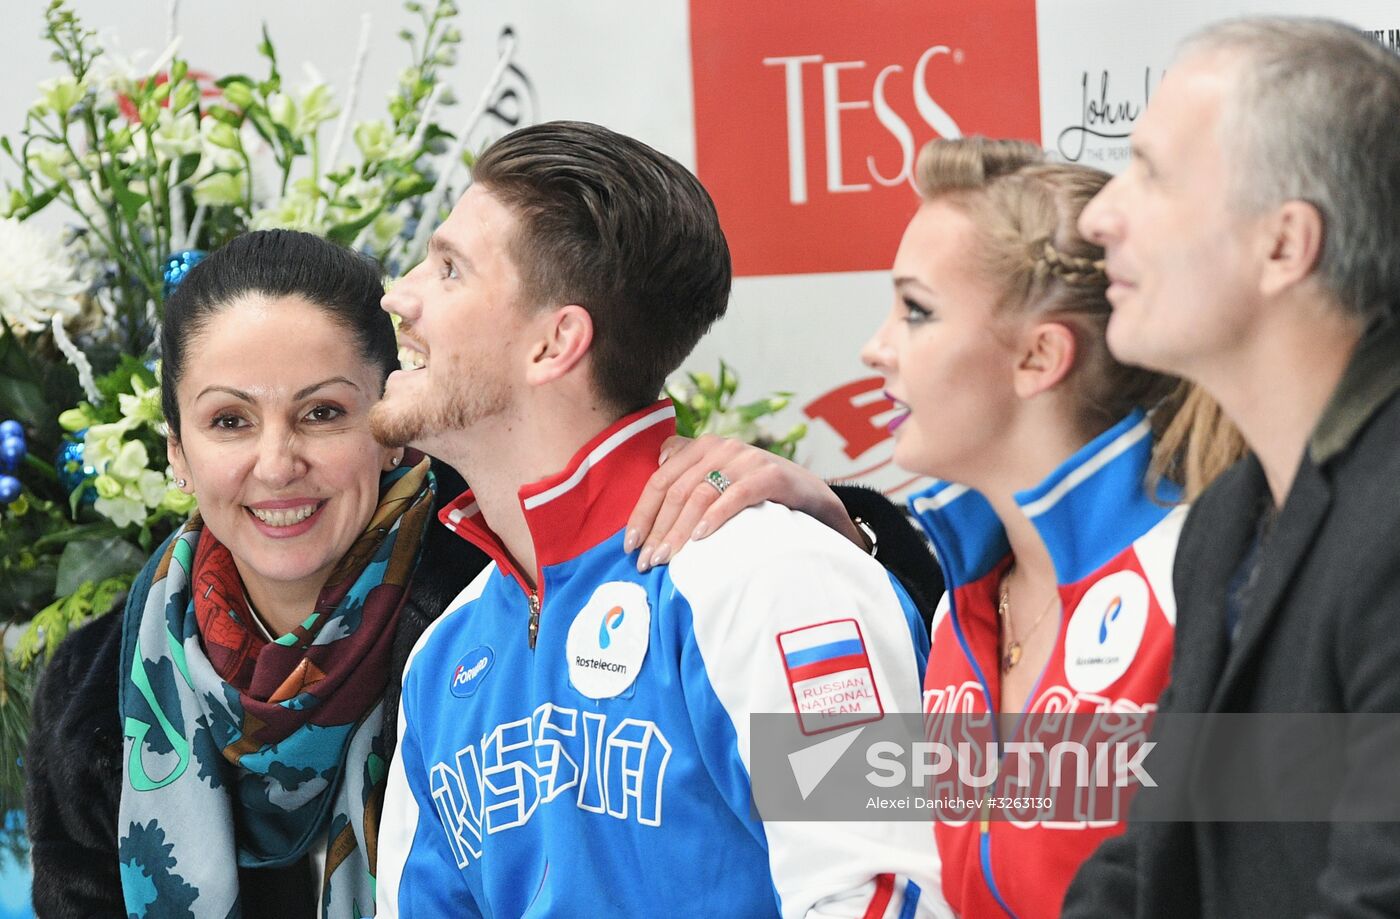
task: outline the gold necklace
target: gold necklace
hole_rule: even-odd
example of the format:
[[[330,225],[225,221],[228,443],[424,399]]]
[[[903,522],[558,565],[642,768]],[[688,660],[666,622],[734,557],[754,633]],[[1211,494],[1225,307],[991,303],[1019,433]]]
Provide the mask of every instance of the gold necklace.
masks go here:
[[[1015,636],[1009,615],[1009,578],[1014,565],[1002,576],[999,589],[998,615],[1009,641],[1001,660],[1002,673],[1007,673],[1018,664],[1022,656],[1022,643]],[[1035,631],[1059,598],[1057,589],[1049,602],[1027,630],[1024,637],[1028,639]]]

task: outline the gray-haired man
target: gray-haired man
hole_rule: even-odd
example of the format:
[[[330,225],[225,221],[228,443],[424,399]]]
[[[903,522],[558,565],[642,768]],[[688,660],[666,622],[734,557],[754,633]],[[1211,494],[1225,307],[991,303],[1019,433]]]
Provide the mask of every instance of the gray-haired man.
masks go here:
[[[1358,30],[1320,20],[1261,18],[1218,24],[1187,40],[1134,135],[1132,164],[1084,211],[1080,229],[1106,247],[1113,313],[1107,339],[1117,357],[1194,379],[1215,397],[1243,433],[1253,453],[1202,495],[1185,525],[1176,560],[1178,619],[1172,679],[1161,709],[1176,712],[1400,712],[1400,397],[1400,60]],[[1065,916],[1400,916],[1400,830],[1395,823],[1134,823],[1124,836],[1106,843],[1082,870],[1066,897]],[[1261,788],[1282,782],[1288,756],[1261,756],[1247,764]],[[1332,779],[1339,798],[1368,778],[1355,763]],[[1188,774],[1197,791],[1218,780],[1195,759]]]

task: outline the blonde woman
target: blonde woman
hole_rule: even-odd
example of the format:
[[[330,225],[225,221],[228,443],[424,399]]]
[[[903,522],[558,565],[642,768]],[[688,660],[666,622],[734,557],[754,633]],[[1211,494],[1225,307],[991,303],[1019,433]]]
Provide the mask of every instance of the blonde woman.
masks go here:
[[[1040,149],[1026,143],[973,139],[933,142],[921,152],[917,174],[922,204],[906,230],[894,262],[894,307],[861,354],[866,364],[881,373],[898,412],[891,422],[897,465],[940,480],[910,502],[936,551],[948,589],[935,621],[924,695],[927,714],[966,716],[989,724],[995,715],[1152,711],[1167,681],[1174,627],[1171,567],[1186,500],[1240,454],[1242,443],[1211,402],[1171,378],[1119,364],[1107,351],[1104,331],[1110,315],[1100,251],[1076,230],[1077,216],[1110,176],[1088,167],[1045,163]],[[944,812],[935,826],[946,898],[961,916],[1053,917],[1077,868],[1103,839],[1124,829],[1112,814],[1085,812],[1081,820],[1032,810]],[[671,444],[663,468],[678,495],[710,470],[720,469],[734,484],[720,497],[683,503],[652,499],[633,515],[644,548],[712,531],[740,506],[769,498],[802,509],[863,541],[833,492],[808,471],[741,445],[703,439]],[[1035,730],[1036,719],[1012,718],[1021,730]]]

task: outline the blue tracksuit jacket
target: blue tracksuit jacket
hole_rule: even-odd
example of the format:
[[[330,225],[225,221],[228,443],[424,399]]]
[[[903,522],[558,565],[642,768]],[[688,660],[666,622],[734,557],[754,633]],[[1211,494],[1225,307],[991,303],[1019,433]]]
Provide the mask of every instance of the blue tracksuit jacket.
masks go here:
[[[622,552],[623,525],[674,426],[674,407],[664,402],[622,419],[580,450],[566,471],[520,491],[540,566],[533,583],[519,576],[467,493],[443,511],[442,521],[496,558],[419,640],[404,676],[398,753],[392,765],[378,846],[378,907],[380,916],[945,916],[931,829],[918,822],[767,822],[751,814],[749,713],[796,712],[813,735],[894,712],[918,712],[927,640],[913,605],[882,567],[813,519],[772,504],[747,510],[706,540],[686,546],[670,564],[638,574],[635,554]]]

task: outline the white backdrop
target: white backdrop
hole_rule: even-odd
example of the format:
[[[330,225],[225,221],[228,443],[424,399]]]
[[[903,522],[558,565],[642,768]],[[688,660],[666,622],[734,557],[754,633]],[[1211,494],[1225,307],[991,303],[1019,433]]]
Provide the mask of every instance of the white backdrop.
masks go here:
[[[1116,171],[1126,159],[1126,137],[1183,35],[1207,21],[1242,12],[1327,14],[1375,31],[1393,46],[1400,37],[1400,5],[1393,0],[1044,0],[827,0],[691,0],[461,0],[464,41],[452,81],[464,118],[494,62],[502,29],[513,28],[519,44],[515,59],[534,90],[523,117],[592,119],[641,138],[695,169],[716,195],[739,269],[729,314],[700,345],[686,367],[713,371],[721,356],[741,372],[743,397],[783,388],[797,394],[778,427],[804,419],[812,431],[798,457],[829,478],[858,474],[896,494],[913,485],[889,464],[876,391],[848,397],[831,392],[871,376],[858,362],[857,349],[882,318],[891,297],[885,265],[915,200],[900,171],[910,150],[937,134],[955,131],[1035,138],[1055,155]],[[262,72],[255,50],[264,21],[277,44],[285,80],[295,86],[309,65],[344,92],[365,15],[371,16],[373,36],[357,116],[377,117],[407,54],[395,33],[410,22],[396,0],[246,0],[238,5],[185,0],[177,12],[182,56],[211,73]],[[0,133],[14,134],[40,80],[57,73],[39,36],[45,0],[9,0],[0,42],[6,75],[0,98]],[[165,46],[170,14],[167,0],[74,0],[74,7],[114,53],[150,61]]]

